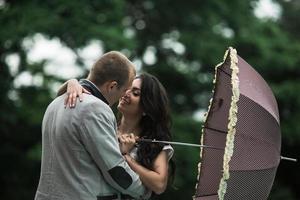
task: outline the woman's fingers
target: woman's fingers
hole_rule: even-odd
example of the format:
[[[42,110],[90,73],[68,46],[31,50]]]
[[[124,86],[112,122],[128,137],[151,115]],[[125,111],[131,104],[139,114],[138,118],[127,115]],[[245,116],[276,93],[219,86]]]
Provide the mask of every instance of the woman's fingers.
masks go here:
[[[72,79],[68,81],[67,90],[67,95],[64,102],[65,103],[65,107],[70,106],[68,107],[73,108],[76,106],[76,102],[78,96],[79,98],[80,103],[83,99],[83,93],[90,94],[92,94],[89,91],[82,87],[76,79]]]
[[[83,93],[78,94],[79,100],[81,103],[83,99],[83,95],[84,91],[81,92]]]
[[[120,143],[124,143],[125,142],[124,137],[125,136],[121,135],[119,137],[119,141]]]
[[[135,144],[136,142],[135,136],[132,132],[129,137],[130,142],[131,144]]]
[[[129,139],[127,135],[123,134],[118,138],[120,139],[120,143],[124,144],[128,144],[129,143]]]
[[[136,140],[135,141],[135,137],[133,133],[129,134],[122,134],[121,137],[122,137],[124,142],[128,144],[135,144]]]
[[[125,154],[130,152],[134,147],[136,142],[136,136],[132,133],[130,134],[122,134],[118,136],[118,141],[119,139],[121,153],[124,154],[125,152]]]
[[[68,93],[67,98],[66,96],[67,100],[67,106],[71,108],[72,108],[73,103],[74,99],[73,101],[74,97],[75,94],[75,101],[76,99],[76,94],[72,93]]]
[[[88,90],[82,87],[82,89],[83,93],[90,94],[91,94]]]
[[[78,93],[79,101],[82,102],[83,98],[83,93],[90,94],[91,94],[89,91],[84,88],[85,87],[80,86],[79,88],[80,92]]]
[[[69,107],[71,108],[74,106],[72,106],[74,101],[76,101],[76,94],[68,92],[67,93],[67,94],[64,100],[64,103],[65,107]]]
[[[65,109],[68,105],[69,94],[67,92],[65,99],[64,98],[64,103]]]

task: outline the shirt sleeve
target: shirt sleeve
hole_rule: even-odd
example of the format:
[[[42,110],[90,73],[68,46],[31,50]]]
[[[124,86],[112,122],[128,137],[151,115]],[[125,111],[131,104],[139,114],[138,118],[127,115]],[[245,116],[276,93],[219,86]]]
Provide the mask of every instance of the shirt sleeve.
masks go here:
[[[116,132],[115,116],[109,107],[97,104],[93,104],[91,105],[87,105],[88,107],[82,119],[81,124],[81,139],[85,147],[101,171],[106,181],[114,188],[122,193],[127,194],[135,198],[141,199],[145,199],[149,198],[149,192],[142,184],[140,180],[138,175],[131,169],[123,157],[120,151],[119,146],[117,139]]]
[[[174,153],[174,150],[172,146],[170,145],[165,145],[162,150],[165,151],[166,151],[168,159],[168,161],[171,159]]]

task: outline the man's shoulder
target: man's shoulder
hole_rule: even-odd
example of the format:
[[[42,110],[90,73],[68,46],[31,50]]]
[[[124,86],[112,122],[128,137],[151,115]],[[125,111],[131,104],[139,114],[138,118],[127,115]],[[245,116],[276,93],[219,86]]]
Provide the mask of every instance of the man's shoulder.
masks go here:
[[[84,123],[94,123],[89,120],[91,119],[95,119],[103,121],[112,122],[116,121],[115,120],[115,116],[112,110],[109,105],[108,105],[104,102],[98,98],[92,95],[85,94],[82,99],[83,99],[82,102],[77,102],[75,109],[78,107],[78,116],[80,116],[82,121],[84,121]]]
[[[104,112],[113,113],[112,110],[109,105],[108,106],[105,102],[94,96],[89,94],[83,94],[83,101],[81,102],[80,103],[78,99],[77,105],[81,107],[82,107],[82,109],[91,111],[96,112]]]
[[[63,104],[64,100],[64,95],[60,95],[62,96],[59,96],[52,100],[47,107],[47,110],[55,110],[59,108],[60,107],[64,107],[64,102]]]
[[[82,103],[86,105],[93,104],[98,104],[104,107],[106,107],[110,108],[109,105],[108,106],[105,102],[98,98],[90,94],[83,93],[83,101],[79,103]]]

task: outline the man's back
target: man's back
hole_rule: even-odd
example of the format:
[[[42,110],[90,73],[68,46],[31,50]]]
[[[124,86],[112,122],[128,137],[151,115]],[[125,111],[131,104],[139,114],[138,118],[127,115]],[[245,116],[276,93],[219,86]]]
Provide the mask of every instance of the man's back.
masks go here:
[[[43,135],[42,137],[43,147],[41,175],[39,184],[35,199],[37,200],[56,199],[65,200],[88,199],[90,200],[98,198],[96,196],[117,194],[127,190],[137,190],[130,195],[138,195],[144,193],[144,189],[141,185],[140,181],[136,180],[136,176],[127,175],[127,180],[121,184],[116,181],[115,169],[119,167],[114,166],[125,161],[120,160],[119,151],[115,149],[116,144],[116,135],[112,135],[116,130],[116,124],[114,115],[109,106],[97,98],[91,95],[85,95],[83,102],[77,104],[75,109],[64,108],[64,95],[55,99],[48,107],[44,116],[42,130]],[[131,185],[132,181],[136,181],[137,184]],[[128,170],[125,165],[123,172]],[[105,159],[106,155],[110,159]]]

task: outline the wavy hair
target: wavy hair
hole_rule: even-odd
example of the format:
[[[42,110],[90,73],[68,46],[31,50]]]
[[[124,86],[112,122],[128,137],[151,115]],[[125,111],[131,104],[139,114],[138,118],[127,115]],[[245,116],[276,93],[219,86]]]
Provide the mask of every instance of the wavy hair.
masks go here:
[[[171,141],[172,139],[170,128],[171,128],[171,119],[170,114],[169,101],[167,93],[165,89],[158,79],[154,76],[148,73],[144,73],[136,77],[136,79],[141,79],[141,87],[140,104],[144,112],[140,124],[141,130],[140,137],[144,138],[160,140]],[[148,168],[151,169],[153,168],[153,162],[160,152],[165,144],[157,143],[152,143],[140,142],[137,153],[139,163]],[[175,166],[174,161],[170,160],[171,171],[170,171],[169,175],[173,178],[175,170]]]

